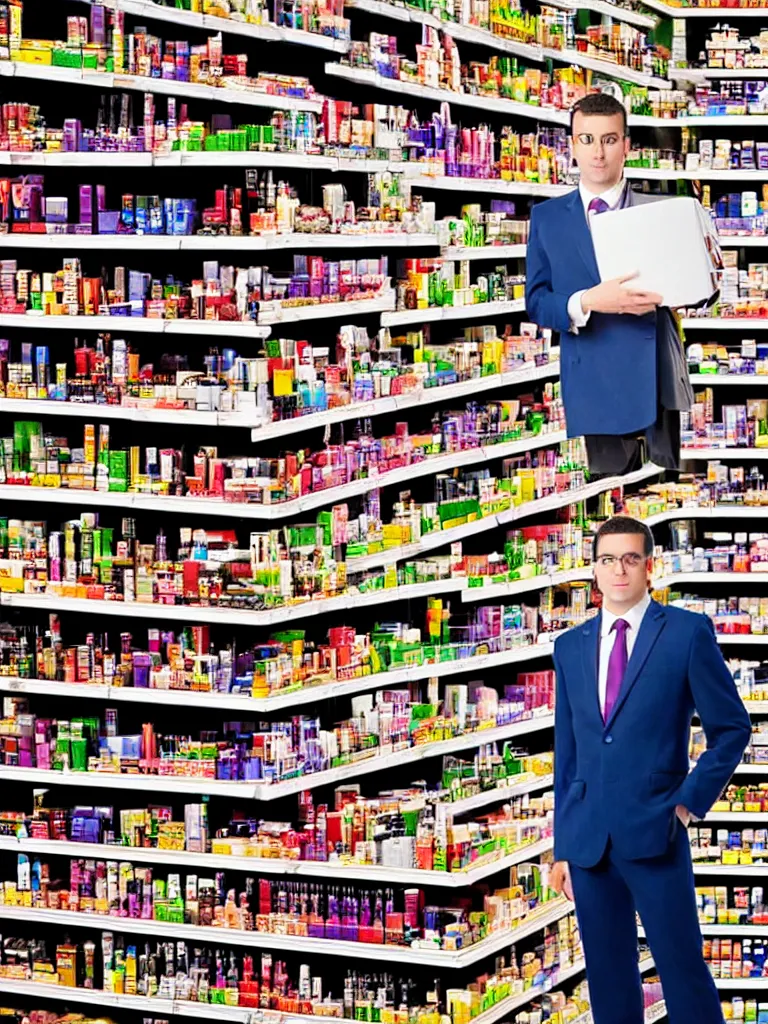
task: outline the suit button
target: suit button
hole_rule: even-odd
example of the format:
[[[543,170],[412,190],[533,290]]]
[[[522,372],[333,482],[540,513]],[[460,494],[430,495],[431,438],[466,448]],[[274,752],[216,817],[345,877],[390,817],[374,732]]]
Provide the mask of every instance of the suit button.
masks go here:
[[[604,737],[604,743],[609,744],[613,742],[613,738],[612,735],[608,735]]]

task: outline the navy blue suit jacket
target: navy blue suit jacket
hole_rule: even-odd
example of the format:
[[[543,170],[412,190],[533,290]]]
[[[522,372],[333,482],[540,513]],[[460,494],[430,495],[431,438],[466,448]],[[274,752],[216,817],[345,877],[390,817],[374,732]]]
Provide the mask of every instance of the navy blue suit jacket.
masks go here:
[[[642,316],[592,313],[587,324],[578,334],[571,333],[567,305],[569,297],[577,291],[595,287],[600,281],[592,240],[579,190],[534,206],[531,215],[526,271],[526,307],[529,318],[540,325],[560,332],[561,385],[569,436],[639,433],[655,422],[657,414],[657,312]],[[635,194],[628,196],[631,206],[637,202]],[[658,315],[669,317],[669,310]],[[684,407],[676,404],[667,408]]]
[[[631,860],[663,855],[679,824],[674,808],[680,804],[702,819],[728,782],[751,736],[750,720],[715,639],[713,627],[708,617],[652,601],[641,623],[619,696],[607,723],[603,723],[598,694],[599,616],[557,638],[554,659],[557,678],[555,717],[555,857],[588,869],[599,862],[609,838],[618,855]],[[694,713],[699,715],[709,747],[689,773],[690,724]]]

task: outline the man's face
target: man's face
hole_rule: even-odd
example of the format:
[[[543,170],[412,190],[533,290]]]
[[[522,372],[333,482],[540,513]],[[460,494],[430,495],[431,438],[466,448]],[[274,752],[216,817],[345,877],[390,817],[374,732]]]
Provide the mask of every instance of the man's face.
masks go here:
[[[578,111],[574,114],[573,133],[573,151],[584,185],[591,191],[597,193],[609,189],[620,180],[629,146],[629,140],[625,135],[624,123],[621,114],[605,115],[585,115]]]
[[[651,560],[644,555],[644,537],[636,534],[610,534],[600,538],[595,563],[595,579],[599,588],[612,611],[628,610],[640,601],[647,590],[650,574]]]

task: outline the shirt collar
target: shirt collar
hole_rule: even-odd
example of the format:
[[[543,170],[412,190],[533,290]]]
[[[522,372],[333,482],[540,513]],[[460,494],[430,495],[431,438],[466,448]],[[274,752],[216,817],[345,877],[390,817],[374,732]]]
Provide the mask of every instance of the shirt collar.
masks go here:
[[[579,182],[579,190],[581,199],[586,213],[590,202],[595,198],[600,198],[604,200],[612,210],[618,204],[625,186],[625,180],[623,177],[613,187],[597,195],[587,190],[583,183]]]
[[[601,611],[601,637],[605,637],[610,634],[614,623],[618,618],[623,618],[628,624],[630,629],[637,633],[642,622],[643,618],[651,603],[650,593],[646,592],[642,598],[630,609],[621,615],[616,615],[604,608]]]

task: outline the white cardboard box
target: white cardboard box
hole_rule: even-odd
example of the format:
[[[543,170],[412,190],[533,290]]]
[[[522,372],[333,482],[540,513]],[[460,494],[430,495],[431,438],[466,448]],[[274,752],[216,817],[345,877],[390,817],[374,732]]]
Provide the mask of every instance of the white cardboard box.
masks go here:
[[[696,199],[681,197],[646,203],[593,216],[590,224],[597,264],[602,281],[639,271],[638,277],[627,283],[627,287],[656,292],[663,296],[663,305],[675,308],[694,305],[711,297],[718,287],[717,271],[721,264],[720,250],[715,231],[710,219]]]

